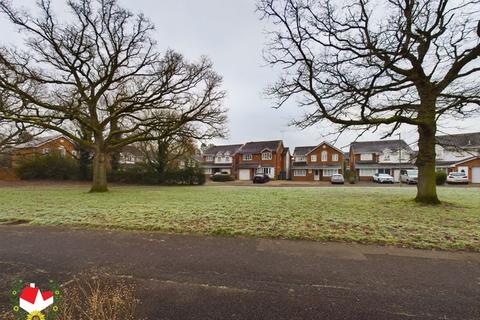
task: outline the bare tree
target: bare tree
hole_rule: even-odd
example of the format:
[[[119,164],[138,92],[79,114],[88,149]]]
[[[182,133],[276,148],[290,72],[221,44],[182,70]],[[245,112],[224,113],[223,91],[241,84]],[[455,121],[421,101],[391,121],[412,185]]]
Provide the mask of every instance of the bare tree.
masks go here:
[[[264,18],[274,23],[266,58],[269,63],[282,67],[285,72],[278,81],[268,89],[268,93],[277,99],[277,108],[296,96],[306,115],[295,123],[302,128],[326,121],[337,124],[341,132],[347,129],[376,129],[383,125],[389,130],[385,136],[392,135],[403,124],[416,126],[419,136],[419,153],[416,163],[419,169],[419,180],[416,201],[431,204],[439,203],[435,182],[435,137],[438,120],[447,117],[466,117],[477,111],[480,104],[480,67],[477,59],[480,53],[478,21],[480,8],[477,0],[450,1],[446,0],[334,0],[259,0],[258,8]]]
[[[92,192],[107,192],[106,172],[109,155],[134,142],[155,140],[173,135],[187,136],[193,139],[203,139],[223,135],[226,118],[222,103],[225,94],[220,88],[222,78],[213,71],[211,62],[204,57],[196,63],[188,63],[181,54],[170,51],[160,54],[151,36],[154,26],[142,14],[136,15],[118,5],[116,0],[69,0],[65,3],[72,15],[64,18],[54,13],[49,0],[38,0],[39,15],[34,15],[15,9],[8,1],[0,0],[0,12],[16,26],[25,39],[25,46],[21,48],[11,47],[0,48],[0,88],[9,92],[13,95],[0,111],[4,118],[31,124],[61,133],[91,151],[93,155],[93,181]]]

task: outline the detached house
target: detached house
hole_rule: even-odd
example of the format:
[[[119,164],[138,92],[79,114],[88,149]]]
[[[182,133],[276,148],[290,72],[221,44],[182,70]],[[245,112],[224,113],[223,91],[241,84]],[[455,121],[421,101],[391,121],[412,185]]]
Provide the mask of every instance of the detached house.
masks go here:
[[[234,175],[236,172],[236,166],[235,157],[237,153],[242,146],[240,143],[235,145],[230,145],[210,146],[203,152],[201,165],[206,175],[212,175],[218,172],[226,172]]]
[[[284,147],[282,140],[275,140],[273,141],[267,141],[249,142],[243,145],[238,152],[236,158],[237,162],[238,174],[237,176],[239,180],[251,180],[256,173],[263,173],[268,175],[272,179],[289,179],[290,161],[290,154],[289,149]]]
[[[310,146],[296,147],[294,151],[292,169],[293,171],[292,180],[301,181],[329,181],[332,175],[338,173],[343,173],[344,159],[344,154],[341,150],[326,142],[323,142],[316,146]]]
[[[392,175],[395,181],[399,181],[401,169],[415,169],[413,162],[414,152],[408,144],[403,140],[380,140],[378,141],[355,142],[350,145],[350,169],[356,172],[358,179],[364,181],[368,181],[373,179],[373,175],[377,173],[384,173]]]
[[[480,183],[480,132],[475,133],[459,134],[437,136],[436,139],[437,143],[436,148],[436,168],[448,172],[462,172],[466,173],[472,183]]]

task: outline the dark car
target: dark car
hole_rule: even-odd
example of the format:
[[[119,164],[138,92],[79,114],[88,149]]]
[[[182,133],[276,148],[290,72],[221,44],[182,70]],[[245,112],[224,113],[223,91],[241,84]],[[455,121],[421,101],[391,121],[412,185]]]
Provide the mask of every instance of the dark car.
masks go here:
[[[270,179],[268,175],[264,174],[256,174],[253,179],[253,183],[265,183],[269,181]]]

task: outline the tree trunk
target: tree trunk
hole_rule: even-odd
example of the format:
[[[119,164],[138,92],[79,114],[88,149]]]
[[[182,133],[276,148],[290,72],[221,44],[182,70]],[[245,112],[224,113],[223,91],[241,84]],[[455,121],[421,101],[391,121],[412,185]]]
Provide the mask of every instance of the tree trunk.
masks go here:
[[[93,166],[93,184],[90,192],[108,192],[107,183],[107,155],[105,152],[97,150],[94,157]]]
[[[435,155],[435,146],[436,142],[435,138],[436,130],[436,125],[434,123],[429,125],[421,125],[418,127],[419,137],[419,151],[416,162],[418,169],[418,176],[417,195],[414,201],[425,204],[439,204],[440,202],[437,195],[436,184]]]

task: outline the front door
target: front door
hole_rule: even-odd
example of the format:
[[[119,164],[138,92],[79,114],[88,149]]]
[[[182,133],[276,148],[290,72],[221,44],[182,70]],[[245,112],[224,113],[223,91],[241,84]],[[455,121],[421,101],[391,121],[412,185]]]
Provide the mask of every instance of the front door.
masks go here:
[[[314,170],[314,180],[316,181],[320,181],[320,170]]]

